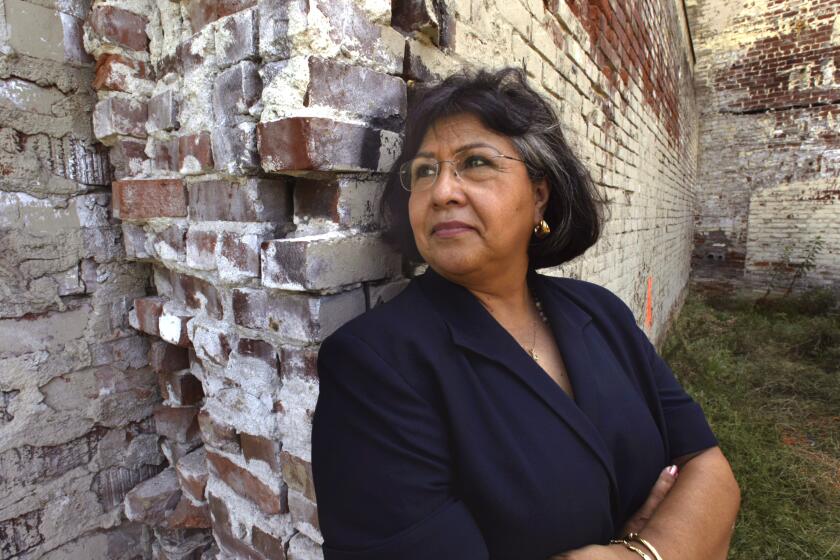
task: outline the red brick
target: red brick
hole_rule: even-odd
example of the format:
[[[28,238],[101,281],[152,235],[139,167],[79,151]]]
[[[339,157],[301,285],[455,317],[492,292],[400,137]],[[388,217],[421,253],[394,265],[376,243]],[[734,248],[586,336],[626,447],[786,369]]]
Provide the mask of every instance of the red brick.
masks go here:
[[[341,171],[374,170],[378,168],[381,142],[379,131],[368,127],[315,117],[294,117],[259,124],[257,128],[258,138],[258,146],[262,168],[269,172],[304,170],[328,170]]]
[[[267,327],[267,295],[264,289],[234,289],[232,295],[232,304],[235,324],[241,326],[249,328],[262,329]]]
[[[173,468],[167,468],[157,475],[135,486],[125,497],[125,513],[127,518],[132,521],[137,521],[147,525],[158,526],[164,525],[166,518],[175,507],[180,499],[181,492],[175,472]]]
[[[199,437],[199,428],[197,420],[198,407],[194,406],[170,406],[160,405],[155,408],[154,413],[155,424],[157,433],[166,437],[176,442],[188,444],[196,441]]]
[[[273,488],[227,458],[209,451],[207,453],[208,464],[212,473],[223,481],[239,495],[253,502],[265,513],[269,515],[288,512],[288,506],[287,497],[281,488]]]
[[[221,301],[217,289],[210,283],[200,278],[182,274],[173,274],[173,284],[174,298],[185,305],[188,310],[203,311],[212,318],[217,319],[222,319],[223,310]]]
[[[228,558],[234,558],[237,560],[265,560],[262,555],[245,543],[233,535],[228,528],[221,529],[218,525],[214,523],[214,536],[221,550],[225,552]]]
[[[272,297],[266,304],[268,329],[274,332],[280,332],[290,341],[312,344],[320,341],[346,322],[365,311],[365,301],[363,289],[356,289],[329,295],[290,294]]]
[[[109,152],[110,162],[114,168],[114,179],[121,179],[139,174],[142,170],[143,162],[148,159],[145,153],[145,148],[146,142],[127,138],[118,138]]]
[[[121,55],[110,53],[106,53],[99,57],[96,61],[95,77],[91,87],[97,90],[105,90],[120,91],[131,93],[126,82],[126,70],[130,73],[132,77],[139,79],[149,79],[150,75],[147,67],[144,62],[134,60]]]
[[[157,296],[148,296],[150,297],[139,298],[134,300],[134,307],[137,319],[137,329],[147,334],[155,336],[159,336],[159,331],[158,322],[163,310],[164,299]]]
[[[127,260],[152,260],[155,256],[154,250],[147,242],[147,234],[143,227],[139,225],[127,222],[123,222],[121,226],[123,246],[124,246]]]
[[[289,491],[288,496],[289,507],[293,524],[298,527],[302,524],[306,524],[310,525],[316,529],[320,530],[318,515],[317,504],[313,501],[308,499],[297,492],[293,491]]]
[[[426,34],[437,44],[438,34],[438,23],[440,16],[433,9],[433,4],[423,0],[403,0],[392,2],[392,11],[391,24],[396,28],[409,33],[416,31]]]
[[[178,171],[179,167],[179,142],[177,138],[172,138],[167,140],[162,140],[154,139],[152,145],[154,164],[155,168],[166,171]]]
[[[301,493],[310,500],[315,501],[316,497],[314,487],[311,463],[286,451],[281,451],[280,458],[283,478],[290,488],[296,490]]]
[[[220,73],[214,82],[212,99],[214,112],[219,125],[230,126],[240,123],[248,118],[250,109],[260,98],[262,90],[262,81],[258,72],[259,68],[257,64],[251,61],[243,61]]]
[[[256,4],[256,0],[188,0],[186,3],[192,29],[193,33],[198,32],[208,24],[213,22],[221,18],[252,6]]]
[[[211,528],[210,510],[207,504],[195,505],[189,499],[183,495],[175,508],[167,518],[165,525],[171,529],[207,529]]]
[[[268,560],[286,560],[285,548],[281,539],[273,536],[256,526],[252,526],[251,534],[252,545]]]
[[[401,261],[399,255],[377,235],[350,235],[339,237],[330,234],[321,236],[292,237],[267,241],[263,244],[262,265],[263,286],[289,290],[321,290],[361,282],[396,276],[399,272]]]
[[[207,499],[214,525],[218,526],[229,531],[231,524],[230,514],[228,509],[223,500],[211,493],[207,493]]]
[[[191,344],[188,333],[188,321],[192,319],[192,316],[179,312],[167,310],[164,306],[164,311],[161,316],[160,325],[160,335],[162,339],[172,344],[183,347],[189,347]]]
[[[174,372],[189,368],[189,363],[187,349],[176,346],[160,340],[152,342],[149,354],[149,361],[151,366],[156,373],[160,375],[170,374]]]
[[[216,231],[207,231],[199,229],[195,227],[191,227],[187,233],[186,244],[186,251],[187,265],[192,268],[200,270],[213,270],[216,266],[216,250],[218,234]]]
[[[306,97],[308,105],[329,107],[336,110],[343,110],[370,121],[374,126],[396,130],[400,127],[406,113],[406,84],[402,79],[365,68],[313,57],[309,61],[310,81]]]
[[[107,144],[113,144],[116,140],[116,136],[120,135],[131,136],[138,138],[146,138],[145,123],[147,119],[147,103],[134,98],[112,96],[97,102],[92,117],[94,133],[97,139]]]
[[[345,228],[353,228],[364,232],[378,230],[381,225],[378,210],[384,187],[383,181],[373,179],[367,180],[351,176],[338,176],[329,180],[302,178],[296,179],[294,187],[294,220],[298,227],[313,224],[317,229],[323,221]]]
[[[250,179],[243,183],[229,182],[220,180],[196,182],[189,185],[189,218],[198,221],[273,222],[280,223],[290,222],[292,206],[291,188],[285,180]]]
[[[242,337],[238,340],[236,351],[238,355],[257,359],[261,360],[271,367],[279,368],[278,358],[278,354],[275,348],[270,343],[257,339],[251,339]]]
[[[145,31],[148,20],[144,17],[114,6],[105,6],[99,5],[93,8],[89,17],[90,26],[97,35],[109,42],[137,51],[146,51],[148,44],[148,38]]]
[[[154,96],[149,100],[148,109],[148,122],[152,131],[167,131],[177,129],[179,125],[177,118],[178,110],[178,104],[174,90],[167,90]]]
[[[256,136],[256,124],[251,122],[242,122],[235,126],[221,126],[214,128],[211,134],[211,140],[215,169],[233,176],[248,175],[260,170]]]
[[[159,217],[182,217],[187,215],[187,207],[186,190],[181,179],[127,179],[113,182],[112,210],[114,219],[145,219]]]
[[[176,471],[182,490],[196,500],[200,502],[205,500],[205,491],[208,478],[208,474],[205,448],[201,447],[184,456],[177,462]]]
[[[260,274],[260,245],[263,238],[254,234],[242,234],[234,232],[221,232],[220,237],[220,245],[218,268],[220,278],[227,281],[240,281],[250,278],[258,278]]]
[[[259,17],[259,35],[258,42],[260,54],[264,60],[288,59],[291,53],[291,39],[288,32],[289,11],[296,10],[304,13],[308,12],[309,4],[307,0],[261,0],[258,5]]]
[[[317,366],[317,349],[313,349],[308,347],[284,347],[282,350],[281,368],[280,373],[283,380],[294,376],[316,380],[318,379]]]
[[[162,374],[158,374],[158,379],[162,397],[166,400],[175,405],[198,405],[203,401],[204,395],[202,383],[195,376],[191,374],[189,369],[183,369],[178,371]]]
[[[203,325],[199,325],[195,329],[192,341],[197,356],[203,363],[208,362],[224,368],[227,365],[231,351],[230,335],[224,332],[209,328]]]
[[[241,450],[238,435],[233,427],[224,424],[213,418],[209,412],[205,410],[201,410],[198,415],[198,421],[203,441],[208,445],[219,450],[234,454],[238,454]]]
[[[93,57],[88,53],[84,47],[84,20],[68,13],[60,12],[58,14],[61,21],[63,36],[64,58],[67,63],[80,66],[87,66],[95,61]]]
[[[208,58],[215,53],[214,36],[212,33],[203,32],[195,34],[184,41],[177,48],[177,55],[180,66],[180,70],[186,75],[203,66]]]
[[[253,435],[242,432],[240,438],[243,455],[247,461],[256,460],[263,461],[276,471],[280,469],[280,460],[279,456],[280,450],[280,444],[275,440],[269,439],[261,436]]]
[[[227,34],[228,40],[215,42],[217,63],[221,66],[226,66],[250,58],[256,58],[258,54],[258,26],[257,9],[243,10],[227,18],[221,23],[219,33]]]
[[[153,244],[159,260],[170,260],[180,262],[186,261],[186,240],[187,226],[183,223],[170,224],[170,225],[163,229],[158,231],[153,231],[150,235]]]
[[[211,137],[209,132],[204,131],[197,134],[188,135],[180,137],[178,146],[179,152],[179,172],[186,175],[191,175],[203,173],[213,169],[213,160],[211,142]]]

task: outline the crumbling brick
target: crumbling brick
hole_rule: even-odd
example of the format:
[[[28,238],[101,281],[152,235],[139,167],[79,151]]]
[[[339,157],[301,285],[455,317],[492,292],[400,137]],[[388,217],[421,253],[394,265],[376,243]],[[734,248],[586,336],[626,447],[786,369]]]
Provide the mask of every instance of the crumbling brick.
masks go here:
[[[238,494],[254,503],[266,514],[278,514],[288,512],[288,504],[286,496],[282,489],[274,485],[269,485],[224,456],[208,451],[207,458],[211,473],[222,480],[229,487]]]
[[[149,100],[148,109],[148,127],[150,131],[169,131],[177,129],[179,125],[177,118],[178,112],[178,104],[174,90],[167,90],[154,96]]]
[[[145,124],[147,117],[147,103],[134,98],[111,96],[97,103],[93,115],[93,127],[96,138],[106,144],[110,145],[114,143],[118,134],[140,138],[146,138]]]
[[[197,175],[208,171],[213,168],[213,157],[211,145],[210,133],[204,131],[196,134],[186,135],[179,137],[178,148],[179,168],[179,172],[186,175]]]
[[[148,44],[148,38],[145,31],[148,20],[142,16],[115,6],[97,5],[91,12],[89,22],[93,31],[99,35],[102,39],[114,44],[136,51],[146,51]]]
[[[399,273],[400,257],[377,236],[337,236],[330,233],[319,236],[279,239],[265,242],[263,248],[262,279],[265,286],[289,290],[320,290],[353,283],[393,276]],[[287,266],[288,262],[298,263],[294,268]]]
[[[315,170],[352,171],[374,170],[378,168],[381,143],[379,131],[368,127],[316,117],[293,117],[260,124],[257,128],[258,145],[262,168],[269,172]]]
[[[237,183],[219,180],[195,182],[189,185],[190,210],[189,215],[192,220],[219,221],[272,222],[282,223],[291,221],[291,190],[285,181],[281,179],[273,180],[252,178],[243,183]]]
[[[160,217],[175,217],[186,216],[186,192],[183,182],[178,179],[128,179],[113,182],[112,214],[117,219],[144,219]]]

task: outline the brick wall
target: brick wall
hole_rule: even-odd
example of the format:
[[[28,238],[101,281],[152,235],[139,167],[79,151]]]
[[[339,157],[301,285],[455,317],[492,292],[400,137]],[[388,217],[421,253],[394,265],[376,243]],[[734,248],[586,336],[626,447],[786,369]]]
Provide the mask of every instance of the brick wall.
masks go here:
[[[165,465],[151,415],[158,398],[154,374],[148,366],[149,339],[128,326],[128,314],[135,298],[147,295],[149,266],[126,261],[120,226],[109,214],[112,176],[107,152],[93,137],[90,114],[96,97],[90,86],[94,78],[94,62],[82,46],[82,29],[89,5],[82,1],[63,1],[57,10],[48,2],[5,0],[0,3],[0,559],[136,558],[142,551],[149,531],[139,524],[122,522],[123,497],[135,484],[155,475]]]
[[[840,124],[840,71],[840,20],[834,0],[781,0],[750,3],[745,1],[693,0],[688,2],[697,55],[696,81],[701,124],[697,211],[693,267],[697,280],[720,281],[758,288],[766,286],[789,246],[794,263],[801,259],[808,246],[820,235],[825,244],[814,269],[800,285],[840,286],[837,261],[840,254],[840,237],[836,225],[840,220]]]
[[[385,171],[398,153],[409,82],[432,80],[465,65],[524,65],[532,83],[553,100],[576,148],[611,202],[604,238],[582,258],[550,273],[584,278],[606,285],[626,300],[652,337],[659,339],[685,293],[689,272],[697,140],[691,49],[682,4],[671,0],[594,1],[457,0],[445,2],[369,0],[94,0],[77,29],[96,65],[87,77],[97,94],[92,116],[77,116],[109,151],[114,181],[104,201],[121,237],[115,249],[123,266],[148,271],[152,292],[139,291],[117,317],[144,335],[148,351],[137,356],[158,388],[148,399],[160,461],[148,480],[124,482],[123,510],[127,526],[144,526],[145,544],[137,554],[169,559],[202,558],[307,559],[323,557],[310,466],[310,423],[318,392],[315,362],[319,342],[344,322],[400,292],[415,270],[381,242],[377,212]]]

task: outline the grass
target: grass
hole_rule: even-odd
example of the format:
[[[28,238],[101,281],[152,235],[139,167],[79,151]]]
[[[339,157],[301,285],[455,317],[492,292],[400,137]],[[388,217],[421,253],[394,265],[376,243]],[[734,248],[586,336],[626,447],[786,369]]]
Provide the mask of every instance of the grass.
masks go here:
[[[742,491],[742,504],[731,547],[730,560],[840,559],[840,315],[835,298],[827,291],[815,291],[755,306],[753,297],[692,293],[664,343],[662,353],[688,391],[700,402],[733,468]]]

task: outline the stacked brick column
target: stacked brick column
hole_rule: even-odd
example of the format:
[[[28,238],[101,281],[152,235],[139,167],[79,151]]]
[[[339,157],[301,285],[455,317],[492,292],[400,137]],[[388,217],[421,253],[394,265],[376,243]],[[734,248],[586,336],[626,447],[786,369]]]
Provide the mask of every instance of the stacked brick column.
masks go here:
[[[836,226],[840,218],[840,76],[840,17],[836,0],[784,0],[750,5],[744,2],[697,0],[689,3],[698,57],[697,84],[702,124],[694,272],[698,280],[764,288],[783,263],[786,246],[794,264],[802,259],[809,246],[820,236],[825,245],[816,260],[816,267],[799,286],[840,286],[840,235]],[[782,280],[790,280],[791,270]]]
[[[384,176],[399,151],[409,80],[427,81],[465,65],[524,65],[534,85],[554,101],[574,143],[613,204],[605,238],[587,257],[556,271],[601,282],[619,292],[641,315],[649,302],[654,310],[650,333],[658,336],[685,290],[691,237],[691,188],[696,140],[688,42],[678,12],[670,2],[638,1],[638,16],[605,2],[391,2],[379,0],[237,0],[221,2],[198,0],[102,0],[93,3],[84,28],[85,46],[96,60],[94,133],[109,148],[115,169],[110,210],[120,222],[127,259],[150,265],[154,294],[134,299],[129,321],[150,339],[150,360],[164,401],[153,412],[165,469],[127,494],[124,505],[126,517],[153,529],[152,553],[159,558],[319,559],[321,542],[310,462],[311,419],[318,393],[315,359],[320,341],[346,321],[398,293],[407,282],[400,256],[382,244],[377,213]],[[653,302],[644,301],[652,279]]]
[[[152,414],[159,399],[154,374],[148,364],[149,340],[128,325],[128,314],[135,298],[147,295],[149,267],[126,261],[120,227],[109,215],[111,172],[107,151],[94,140],[92,128],[94,61],[82,47],[82,27],[90,3],[72,0],[57,2],[6,0],[0,3],[0,559],[137,558],[148,546],[148,531],[141,524],[123,522],[123,498],[133,486],[157,474],[166,462],[158,447]]]

